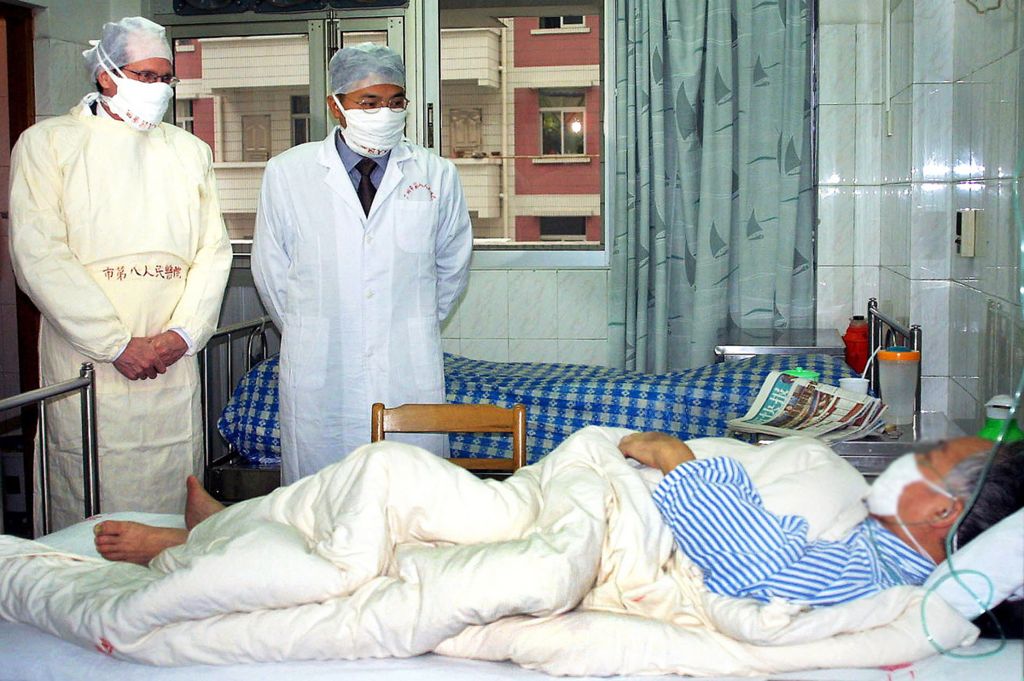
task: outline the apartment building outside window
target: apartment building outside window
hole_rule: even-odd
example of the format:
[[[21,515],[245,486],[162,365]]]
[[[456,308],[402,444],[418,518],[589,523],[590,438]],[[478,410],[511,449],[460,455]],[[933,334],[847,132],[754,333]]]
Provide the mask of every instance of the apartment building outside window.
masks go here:
[[[599,15],[543,17],[516,16],[500,19],[501,26],[487,25],[442,30],[440,36],[441,154],[451,159],[461,175],[478,250],[582,251],[603,249],[601,136],[602,116],[602,82],[600,20]]]

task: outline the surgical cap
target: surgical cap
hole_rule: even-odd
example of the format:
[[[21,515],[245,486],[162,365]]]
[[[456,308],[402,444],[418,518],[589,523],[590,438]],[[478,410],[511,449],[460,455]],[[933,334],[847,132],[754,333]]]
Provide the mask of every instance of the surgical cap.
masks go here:
[[[350,92],[374,85],[387,84],[405,87],[405,67],[400,55],[388,47],[367,42],[342,49],[335,53],[329,63],[330,86],[333,94]]]
[[[126,17],[117,22],[104,23],[101,41],[89,41],[94,46],[82,54],[93,80],[105,69],[100,62],[99,50],[102,49],[104,57],[118,67],[135,62],[151,58],[164,58],[171,61],[172,57],[170,46],[165,37],[165,28],[143,17]]]

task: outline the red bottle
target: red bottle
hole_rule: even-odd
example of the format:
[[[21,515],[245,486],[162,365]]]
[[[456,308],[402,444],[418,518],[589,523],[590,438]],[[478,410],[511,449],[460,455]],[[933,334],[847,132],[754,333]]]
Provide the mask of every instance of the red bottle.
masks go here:
[[[869,356],[869,344],[868,325],[864,315],[855,315],[850,320],[848,328],[842,338],[845,345],[845,361],[853,370],[859,374],[863,372]]]

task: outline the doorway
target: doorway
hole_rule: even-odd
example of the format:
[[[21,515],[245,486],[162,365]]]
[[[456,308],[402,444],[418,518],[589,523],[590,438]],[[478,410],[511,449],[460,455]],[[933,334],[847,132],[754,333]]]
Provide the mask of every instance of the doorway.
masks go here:
[[[20,134],[33,122],[35,113],[33,84],[32,13],[27,9],[0,3],[0,398],[38,387],[38,361],[37,344],[39,315],[27,297],[17,289],[8,251],[9,235],[9,183],[12,147]],[[2,495],[1,529],[6,533],[31,538],[31,471],[36,408],[0,413],[0,468]]]

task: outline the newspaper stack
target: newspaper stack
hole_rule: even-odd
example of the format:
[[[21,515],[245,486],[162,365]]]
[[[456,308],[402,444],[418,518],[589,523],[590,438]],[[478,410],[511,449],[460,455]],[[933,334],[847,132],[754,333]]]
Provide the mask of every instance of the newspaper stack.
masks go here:
[[[885,425],[882,416],[887,409],[880,399],[774,371],[769,374],[745,416],[726,422],[730,429],[737,432],[760,433],[780,436],[799,435],[815,437],[827,442],[835,442],[857,439],[878,431]]]

